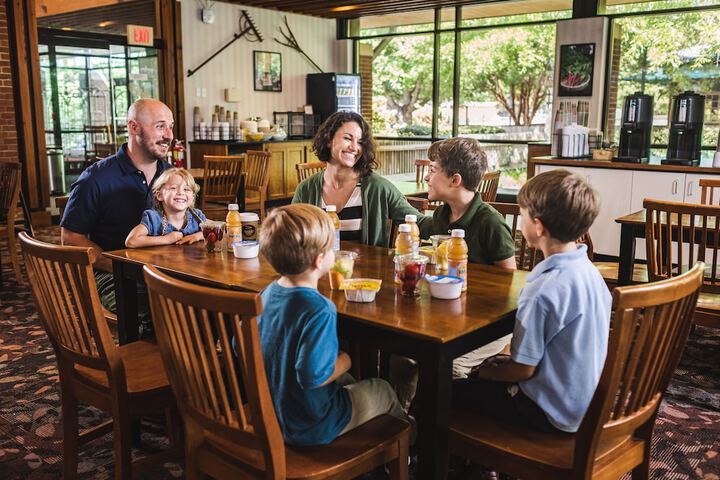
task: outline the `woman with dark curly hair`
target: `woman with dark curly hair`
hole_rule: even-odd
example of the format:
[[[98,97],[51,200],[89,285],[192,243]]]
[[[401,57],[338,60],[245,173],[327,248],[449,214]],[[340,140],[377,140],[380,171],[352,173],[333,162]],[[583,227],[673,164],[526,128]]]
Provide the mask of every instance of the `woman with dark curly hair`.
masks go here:
[[[360,241],[365,244],[385,247],[389,245],[387,220],[391,219],[396,223],[403,223],[407,213],[417,215],[422,237],[430,234],[432,220],[411,207],[403,195],[390,181],[373,172],[377,165],[375,158],[375,147],[370,128],[362,116],[353,112],[336,112],[323,123],[314,138],[312,147],[318,158],[327,163],[327,169],[303,181],[296,189],[292,203],[309,203],[321,207],[335,204],[341,223],[341,239]]]

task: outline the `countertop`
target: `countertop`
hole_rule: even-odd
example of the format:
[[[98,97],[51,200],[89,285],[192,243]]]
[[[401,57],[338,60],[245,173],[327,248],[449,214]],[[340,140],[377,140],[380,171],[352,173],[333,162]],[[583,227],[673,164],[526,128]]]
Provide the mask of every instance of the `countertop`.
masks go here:
[[[701,154],[700,166],[661,165],[660,161],[665,158],[665,150],[652,150],[650,160],[647,164],[604,161],[593,160],[589,158],[574,159],[545,156],[531,158],[529,161],[537,165],[552,165],[615,169],[630,170],[642,170],[693,173],[703,173],[720,174],[720,168],[712,168],[713,157],[715,152],[703,150]]]
[[[287,138],[284,140],[276,140],[246,141],[224,140],[192,140],[188,142],[191,144],[198,144],[221,145],[236,145],[240,146],[245,145],[249,145],[272,144],[277,143],[300,142],[311,141],[313,138]]]

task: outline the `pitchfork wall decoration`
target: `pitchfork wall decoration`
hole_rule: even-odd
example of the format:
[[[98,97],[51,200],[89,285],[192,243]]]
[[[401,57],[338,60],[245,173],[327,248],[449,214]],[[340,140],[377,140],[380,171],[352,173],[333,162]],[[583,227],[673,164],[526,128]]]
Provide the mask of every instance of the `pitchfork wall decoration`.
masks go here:
[[[306,58],[312,65],[315,68],[321,73],[325,73],[307,54],[299,45],[293,33],[288,24],[287,17],[284,17],[284,21],[287,33],[284,32],[282,26],[278,27],[280,33],[284,38],[284,42],[274,38],[276,42],[282,45],[293,49],[298,52]]]
[[[187,76],[190,77],[238,39],[244,36],[251,42],[262,42],[263,38],[258,30],[249,14],[246,10],[242,10],[242,14],[239,20],[239,24],[240,32],[234,34],[232,39],[208,58],[197,67],[198,68],[188,70]]]

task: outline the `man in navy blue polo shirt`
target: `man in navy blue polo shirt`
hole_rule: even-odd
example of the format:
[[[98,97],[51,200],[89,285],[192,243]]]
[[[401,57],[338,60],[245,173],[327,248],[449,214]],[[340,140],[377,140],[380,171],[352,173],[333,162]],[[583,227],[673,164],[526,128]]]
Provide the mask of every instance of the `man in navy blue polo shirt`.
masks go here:
[[[115,297],[111,262],[100,254],[101,251],[121,249],[129,232],[140,222],[143,211],[152,207],[152,183],[168,165],[165,159],[172,141],[174,121],[172,112],[163,102],[151,99],[140,99],[133,103],[128,111],[128,143],[122,145],[116,154],[97,162],[84,171],[73,185],[61,224],[62,244],[93,247],[99,254],[94,265],[98,289],[103,305],[109,310],[115,312]],[[137,300],[143,337],[147,335],[150,326],[146,295],[142,293]]]

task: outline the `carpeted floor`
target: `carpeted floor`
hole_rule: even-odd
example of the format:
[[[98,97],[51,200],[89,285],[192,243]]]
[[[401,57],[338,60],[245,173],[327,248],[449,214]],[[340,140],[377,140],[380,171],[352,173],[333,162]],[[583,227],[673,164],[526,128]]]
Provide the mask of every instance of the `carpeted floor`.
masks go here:
[[[52,349],[40,325],[29,290],[18,286],[9,265],[4,265],[2,273],[3,283],[0,292],[0,479],[61,479],[61,451],[62,439],[58,374]],[[652,455],[652,478],[720,480],[720,331],[698,327],[691,336],[664,402],[656,424]],[[113,478],[112,436],[108,435],[81,449],[78,471],[80,479],[100,479]],[[182,478],[182,465],[168,464],[145,478],[157,479]],[[143,440],[155,449],[160,445],[158,425],[145,422]],[[90,426],[103,421],[103,415],[95,409],[85,407],[81,412],[81,425]],[[57,228],[48,228],[37,231],[38,238],[50,241],[57,241]],[[3,242],[1,254],[7,259],[7,250]]]

